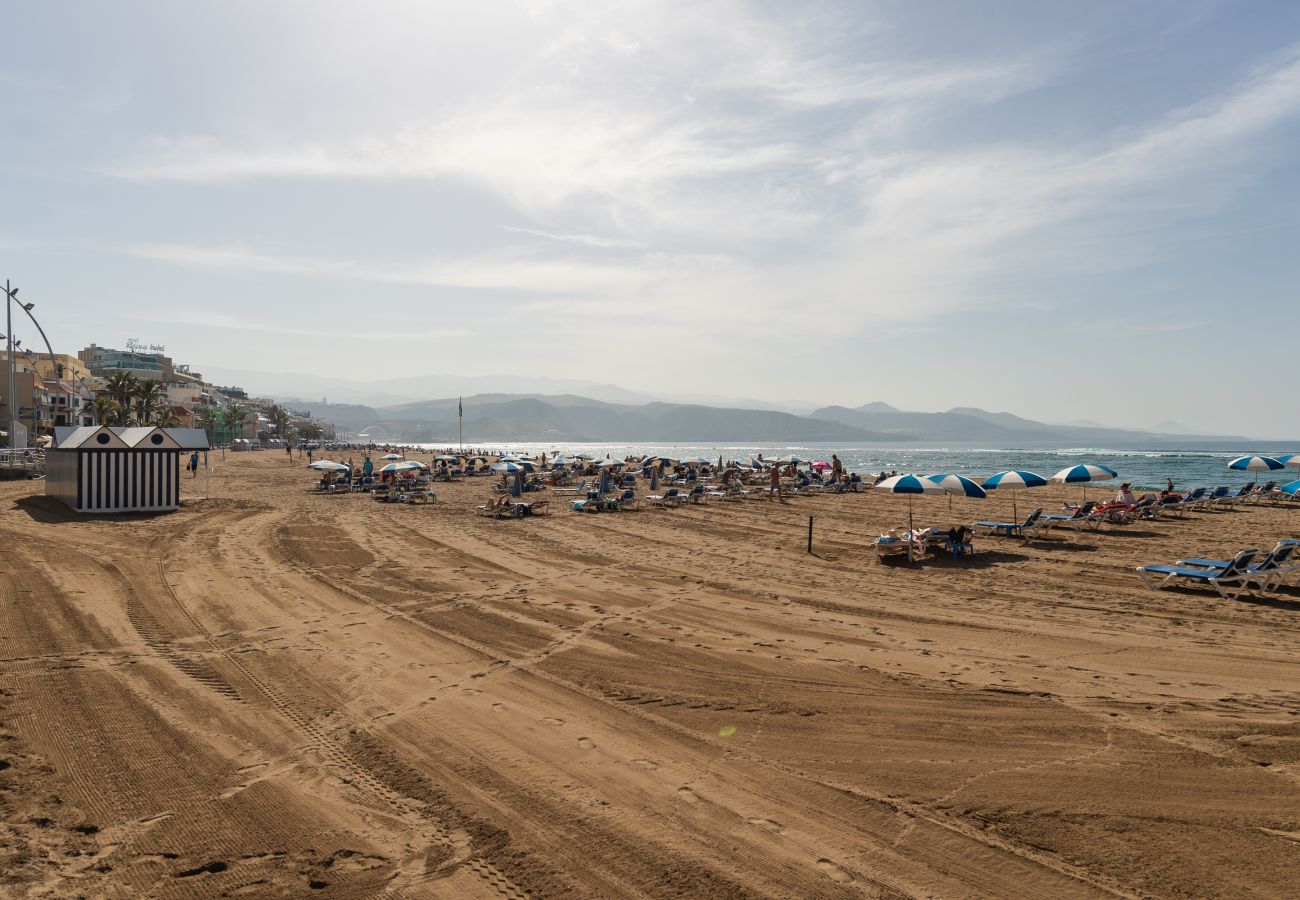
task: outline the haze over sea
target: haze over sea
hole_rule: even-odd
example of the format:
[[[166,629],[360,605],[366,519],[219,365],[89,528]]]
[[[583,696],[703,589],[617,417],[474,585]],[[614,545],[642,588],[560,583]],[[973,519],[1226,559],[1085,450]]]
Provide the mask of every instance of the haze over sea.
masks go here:
[[[863,474],[892,471],[928,474],[951,472],[971,477],[986,476],[1005,469],[1028,470],[1049,478],[1061,469],[1074,464],[1106,465],[1118,471],[1119,478],[1102,484],[1114,485],[1127,480],[1140,487],[1159,488],[1171,477],[1179,490],[1201,486],[1236,485],[1252,480],[1288,482],[1300,477],[1295,467],[1261,476],[1227,469],[1230,460],[1246,453],[1282,454],[1300,452],[1300,448],[1275,445],[1220,451],[1176,449],[1156,450],[1044,447],[999,448],[955,443],[945,446],[906,446],[883,444],[849,447],[828,443],[792,444],[723,444],[705,445],[515,442],[486,440],[465,443],[467,447],[507,450],[523,455],[558,451],[565,455],[587,453],[599,458],[658,455],[681,459],[694,456],[744,461],[762,452],[765,459],[791,454],[812,459],[829,459],[832,453],[838,454],[848,470]],[[429,450],[445,448],[448,444],[436,442],[412,445]]]

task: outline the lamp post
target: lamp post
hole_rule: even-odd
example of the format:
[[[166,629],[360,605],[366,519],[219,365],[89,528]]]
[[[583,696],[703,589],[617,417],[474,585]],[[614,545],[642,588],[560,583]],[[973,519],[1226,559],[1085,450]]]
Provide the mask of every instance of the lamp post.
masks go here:
[[[17,301],[18,287],[10,287],[10,282],[6,278],[6,330],[8,375],[9,447],[13,449],[14,433],[17,422],[16,392],[15,341],[13,336],[12,321],[12,304]],[[56,384],[59,393],[63,394],[59,363],[55,360],[52,347],[41,325],[32,312],[35,302],[22,303],[18,302],[19,307],[24,311],[37,329],[45,344],[56,376]],[[69,416],[71,413],[71,405],[69,401]]]
[[[14,445],[17,421],[16,398],[16,380],[15,355],[12,326],[12,314],[11,305],[16,296],[18,289],[11,286],[7,278],[5,287],[6,297],[6,333],[8,378],[7,387],[7,405],[9,417],[8,428],[8,443],[11,450],[16,449]]]

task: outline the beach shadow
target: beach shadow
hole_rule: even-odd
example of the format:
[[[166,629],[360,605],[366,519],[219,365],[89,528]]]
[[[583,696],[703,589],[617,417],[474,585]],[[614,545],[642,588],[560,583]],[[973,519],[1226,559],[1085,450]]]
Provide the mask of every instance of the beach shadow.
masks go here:
[[[103,514],[105,513],[87,514],[78,513],[52,497],[37,495],[20,498],[15,501],[15,508],[22,510],[34,521],[44,524],[67,524],[106,521],[146,521],[172,511]],[[192,501],[182,501],[181,508],[188,506]]]
[[[1251,605],[1295,612],[1300,612],[1300,599],[1290,599],[1277,595],[1272,596],[1244,594],[1237,598],[1238,602],[1247,603]]]
[[[1074,553],[1083,552],[1098,552],[1101,548],[1091,544],[1080,543],[1073,540],[1067,540],[1051,539],[1044,544],[1052,550],[1061,550]]]

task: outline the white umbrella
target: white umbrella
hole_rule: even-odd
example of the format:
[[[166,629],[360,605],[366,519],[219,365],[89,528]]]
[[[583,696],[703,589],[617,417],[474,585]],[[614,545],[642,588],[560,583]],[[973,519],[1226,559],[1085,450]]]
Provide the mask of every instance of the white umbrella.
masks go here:
[[[982,486],[986,491],[1000,489],[1011,490],[1013,499],[1013,518],[1018,519],[1018,510],[1016,500],[1016,490],[1045,486],[1048,482],[1043,477],[1032,472],[1020,470],[1011,470],[996,473],[983,481]]]
[[[398,462],[387,464],[379,470],[381,474],[389,474],[398,472],[415,470],[423,468],[428,468],[424,464],[412,461]]]
[[[690,466],[697,466],[710,465],[713,461],[699,456],[695,456],[682,459],[680,462],[685,465]]]
[[[1085,485],[1083,489],[1086,498],[1086,484],[1095,481],[1109,480],[1118,476],[1117,471],[1108,467],[1084,464],[1080,464],[1062,469],[1050,478],[1053,482],[1065,484],[1078,483]]]
[[[404,458],[399,454],[394,453],[390,453],[380,457],[380,459],[387,460],[400,460]]]
[[[1271,457],[1258,455],[1249,455],[1234,459],[1228,465],[1229,469],[1241,471],[1256,472],[1277,471],[1285,468],[1287,463]]]
[[[941,473],[925,476],[926,480],[931,481],[940,486],[949,496],[949,509],[953,508],[951,497],[955,495],[972,498],[982,499],[987,497],[987,492],[977,483],[970,479],[960,475],[949,473]]]
[[[349,467],[340,463],[328,460],[321,460],[306,466],[317,471],[339,471],[348,470]]]
[[[904,474],[885,479],[875,485],[875,489],[894,494],[904,494],[908,496],[909,518],[909,531],[913,530],[913,525],[911,497],[918,494],[930,494],[934,495],[947,493],[946,489],[936,482],[923,477],[911,474]]]

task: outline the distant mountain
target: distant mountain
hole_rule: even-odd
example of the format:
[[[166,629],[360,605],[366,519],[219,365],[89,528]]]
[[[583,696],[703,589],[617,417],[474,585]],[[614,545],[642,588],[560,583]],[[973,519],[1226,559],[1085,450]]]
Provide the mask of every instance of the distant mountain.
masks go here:
[[[576,395],[532,395],[486,394],[464,397],[464,423],[459,422],[457,396],[381,407],[300,401],[294,407],[334,422],[340,429],[353,433],[379,426],[385,439],[416,442],[456,440],[462,423],[466,440],[535,440],[539,441],[691,443],[767,441],[864,443],[913,439],[911,434],[896,435],[859,428],[850,423],[771,410],[741,409],[670,403],[627,404],[609,403]]]
[[[902,412],[884,403],[875,402],[851,409],[839,406],[826,407],[813,411],[812,417],[836,420],[867,430],[883,431],[892,435],[911,434],[915,440],[927,441],[995,442],[1003,446],[1013,446],[1018,443],[1090,446],[1114,445],[1185,446],[1191,441],[1206,443],[1223,442],[1248,442],[1241,436],[1198,435],[1182,432],[1143,431],[1095,425],[1050,425],[1006,412],[992,412],[972,407],[955,407],[945,412],[930,413]]]
[[[942,412],[907,412],[880,401],[857,407],[825,406],[803,416],[777,410],[660,402],[610,402],[574,393],[481,393],[464,396],[464,423],[458,419],[459,396],[377,405],[297,401],[290,406],[336,423],[342,431],[355,433],[370,429],[377,439],[415,442],[456,440],[462,423],[466,441],[528,441],[652,443],[840,443],[847,446],[877,443],[974,443],[997,447],[1040,446],[1193,448],[1197,446],[1251,445],[1246,437],[1144,431],[1088,425],[1050,425],[1005,412],[992,412],[972,407],[958,407]]]

